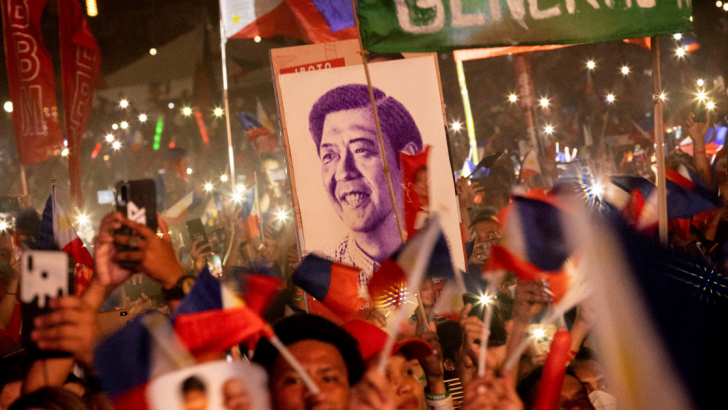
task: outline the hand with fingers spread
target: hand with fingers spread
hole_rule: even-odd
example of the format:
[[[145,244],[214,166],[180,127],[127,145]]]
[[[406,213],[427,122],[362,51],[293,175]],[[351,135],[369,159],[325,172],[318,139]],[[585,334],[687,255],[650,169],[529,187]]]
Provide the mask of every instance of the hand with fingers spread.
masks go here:
[[[128,279],[131,274],[131,272],[120,267],[114,260],[116,249],[114,243],[114,231],[121,228],[121,214],[117,212],[113,212],[106,215],[102,220],[99,229],[99,233],[94,242],[94,251],[95,273],[93,281],[107,288],[113,289]]]
[[[93,364],[93,352],[100,336],[95,309],[79,297],[70,296],[51,300],[49,305],[53,312],[36,318],[34,323],[36,328],[31,332],[31,339],[36,342],[39,349],[53,351],[62,351],[70,353],[81,363],[89,367]]]
[[[495,378],[489,375],[483,378],[476,379],[465,389],[463,410],[523,410],[523,405],[515,390],[515,385],[510,374],[506,374],[503,378]]]
[[[543,281],[538,280],[524,281],[519,279],[517,284],[512,317],[514,321],[518,321],[524,323],[528,323],[537,314],[543,311],[547,305],[551,302],[551,297],[546,291]]]
[[[372,324],[381,328],[387,328],[387,320],[383,313],[375,308],[369,311],[366,321]]]
[[[129,246],[132,241],[137,249],[123,252],[117,252],[114,256],[115,262],[128,261],[134,263],[139,271],[144,272],[152,279],[160,283],[167,289],[174,287],[177,282],[184,274],[184,270],[177,260],[167,226],[163,219],[159,216],[158,221],[160,228],[163,233],[161,237],[146,226],[132,221],[120,216],[120,224],[131,229],[133,236],[119,235],[114,235],[114,243]]]
[[[390,386],[385,375],[380,372],[378,368],[374,367],[366,372],[361,381],[353,387],[349,407],[350,410],[394,410],[396,406],[394,401],[395,393]]]
[[[466,304],[460,314],[460,324],[463,330],[463,333],[465,337],[464,341],[467,354],[474,363],[478,363],[480,351],[480,340],[482,336],[483,328],[483,323],[481,319],[476,316],[468,316],[473,306],[470,304]]]
[[[212,251],[210,243],[203,244],[204,238],[200,237],[193,242],[191,246],[190,254],[195,264],[195,272],[199,272],[205,265],[208,257],[212,255]]]

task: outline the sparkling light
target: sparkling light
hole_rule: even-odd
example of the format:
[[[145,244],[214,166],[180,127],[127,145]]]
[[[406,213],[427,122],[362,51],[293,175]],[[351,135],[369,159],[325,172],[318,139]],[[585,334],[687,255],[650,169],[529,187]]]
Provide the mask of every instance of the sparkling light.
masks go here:
[[[221,108],[215,108],[214,111],[214,115],[218,117],[222,116],[223,114],[223,109]]]
[[[607,102],[612,103],[615,101],[615,96],[612,94],[608,94],[606,98]]]
[[[112,125],[112,129],[114,130],[118,130],[119,126],[119,125],[115,123],[113,124]]]
[[[90,217],[84,214],[79,214],[76,219],[78,225],[85,225],[90,223]]]
[[[237,184],[235,188],[236,190],[236,192],[243,193],[245,193],[246,189],[244,185],[245,184]]]
[[[510,102],[513,103],[517,102],[518,100],[518,96],[515,94],[510,94],[509,99]]]
[[[706,104],[706,108],[709,110],[714,110],[715,108],[715,103],[712,101],[708,101]]]
[[[117,141],[114,141],[112,144],[112,148],[115,150],[119,150],[121,147],[121,142]]]
[[[69,155],[69,151],[68,148],[64,148],[61,153],[61,156],[65,156],[64,157]]]
[[[682,34],[681,33],[677,33],[673,35],[674,39],[676,40],[680,40],[682,38]]]
[[[224,174],[222,176],[221,174],[220,180],[223,182],[227,182],[228,178],[228,176]]]
[[[128,108],[129,104],[128,100],[126,99],[122,99],[119,104],[120,107],[125,109]]]
[[[183,113],[186,117],[187,116],[191,115],[192,111],[193,110],[189,107],[184,107],[183,109]]]
[[[288,211],[284,209],[278,209],[276,212],[276,220],[281,221],[286,221],[288,218]]]
[[[193,173],[193,170],[190,168],[187,168],[186,172],[189,176],[190,175]]]
[[[462,126],[461,123],[456,121],[457,122],[453,122],[451,127],[454,131],[458,131],[460,130]]]
[[[151,48],[149,51],[150,55],[152,55],[153,56],[157,54],[157,52],[156,48]]]
[[[595,69],[596,65],[594,61],[593,60],[589,60],[587,63],[587,67],[590,71],[591,70]]]
[[[110,133],[106,135],[105,138],[108,143],[110,143],[114,142],[115,138],[113,134]]]
[[[261,41],[261,37],[259,36],[255,36],[254,39],[255,42],[258,43]]]
[[[540,99],[540,105],[542,108],[546,108],[548,107],[550,103],[548,98],[543,97],[543,98]]]
[[[544,129],[545,133],[550,135],[551,134],[554,132],[554,127],[551,125],[547,125]]]
[[[534,338],[539,339],[543,338],[546,334],[546,331],[542,328],[537,328],[535,329],[534,329],[532,334]]]
[[[4,231],[8,229],[8,225],[9,226],[7,222],[3,220],[4,221],[0,221],[0,231]]]
[[[699,91],[697,97],[699,101],[705,101],[705,100],[707,97],[705,92],[703,91]]]
[[[237,202],[241,202],[243,198],[242,194],[238,192],[237,192],[232,195],[232,197],[233,201]]]
[[[663,101],[667,100],[666,99],[666,96],[664,92],[662,92],[659,96],[658,98]]]
[[[206,183],[204,186],[205,191],[209,191],[208,192],[212,191],[213,187],[213,184],[211,183]]]
[[[703,79],[698,79],[697,81],[697,85],[701,87],[704,86],[704,82],[705,83]]]
[[[123,129],[127,129],[129,125],[127,121],[123,121],[120,123],[120,127]]]
[[[629,67],[625,65],[626,66],[622,66],[621,71],[622,74],[624,75],[628,75],[630,71]]]
[[[484,294],[483,294],[479,296],[479,303],[483,305],[486,305],[492,302],[492,300],[491,296]]]
[[[11,113],[13,112],[13,105],[11,101],[8,101],[4,103],[4,108],[6,112]]]
[[[145,122],[148,118],[146,114],[143,113],[139,115],[139,118],[138,116],[140,122]]]
[[[681,47],[680,47],[676,49],[676,55],[680,58],[684,57],[686,53],[685,49]]]

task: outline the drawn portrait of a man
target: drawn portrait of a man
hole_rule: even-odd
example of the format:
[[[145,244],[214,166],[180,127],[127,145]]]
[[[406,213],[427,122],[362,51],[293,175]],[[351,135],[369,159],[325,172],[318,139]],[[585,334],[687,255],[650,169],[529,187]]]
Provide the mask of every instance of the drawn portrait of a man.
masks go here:
[[[364,273],[360,278],[360,283],[368,278],[381,262],[393,253],[401,244],[385,173],[367,86],[363,84],[348,84],[331,89],[317,100],[309,114],[309,128],[321,162],[321,178],[333,209],[349,230],[335,249],[324,251],[334,261],[362,269]],[[383,140],[398,211],[401,219],[403,206],[399,152],[415,154],[422,150],[423,144],[421,135],[411,113],[398,101],[375,87],[374,94],[379,116]]]

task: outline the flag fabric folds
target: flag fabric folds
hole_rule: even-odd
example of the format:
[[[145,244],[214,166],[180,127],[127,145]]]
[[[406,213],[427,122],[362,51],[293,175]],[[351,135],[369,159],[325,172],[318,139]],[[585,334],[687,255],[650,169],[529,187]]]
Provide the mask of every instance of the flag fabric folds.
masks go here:
[[[44,209],[40,226],[39,236],[37,244],[39,249],[44,250],[60,250],[72,256],[76,265],[74,274],[75,294],[79,295],[83,293],[90,281],[93,274],[94,262],[92,257],[88,250],[78,236],[75,229],[63,210],[57,202],[55,192],[55,184],[54,184]]]
[[[352,6],[347,0],[326,1],[320,0],[315,1],[307,0],[259,0],[254,2],[235,0],[220,0],[222,24],[227,38],[251,38],[258,37],[269,38],[275,35],[284,35],[311,43],[321,43],[356,38]]]
[[[91,110],[93,94],[93,87],[100,68],[100,52],[80,5],[77,0],[59,0],[59,19],[64,108],[66,133],[68,144],[69,175],[71,195],[74,197],[79,208],[83,207],[83,200],[81,180],[80,147],[82,136],[86,128],[87,121]]]
[[[408,239],[415,236],[419,228],[426,222],[428,213],[427,209],[423,208],[423,203],[415,187],[418,177],[427,177],[428,158],[429,154],[430,146],[426,146],[420,153],[414,155],[410,155],[404,152],[399,152],[402,175],[402,185],[404,192],[404,213],[405,225]],[[429,182],[426,178],[424,184],[429,192]]]
[[[182,222],[187,216],[191,212],[198,208],[203,203],[203,199],[193,191],[189,193],[165,211],[164,216],[166,219],[168,224],[173,225]]]
[[[41,162],[61,153],[64,147],[62,135],[57,116],[47,114],[56,111],[56,99],[53,68],[51,57],[44,44],[41,32],[41,16],[46,5],[46,0],[5,0],[2,4],[3,29],[5,44],[6,67],[8,76],[11,99],[14,107],[12,112],[15,135],[20,164],[26,166]]]
[[[293,283],[301,288],[321,303],[333,313],[344,321],[350,319],[360,311],[366,300],[360,297],[359,280],[359,269],[341,264],[335,263],[314,254],[309,254],[303,260],[292,276]]]
[[[256,258],[251,268],[237,267],[233,267],[233,276],[240,285],[240,289],[242,297],[248,307],[258,315],[262,315],[278,293],[283,282],[283,277],[277,262]]]

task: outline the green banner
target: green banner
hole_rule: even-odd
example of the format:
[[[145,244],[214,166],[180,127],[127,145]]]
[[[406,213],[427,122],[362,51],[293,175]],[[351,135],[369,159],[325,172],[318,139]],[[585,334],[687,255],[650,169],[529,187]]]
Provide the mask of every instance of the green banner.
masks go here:
[[[384,53],[445,51],[468,48],[526,45],[588,43],[681,33],[691,29],[691,0],[358,0],[358,10],[364,47],[370,51]]]

